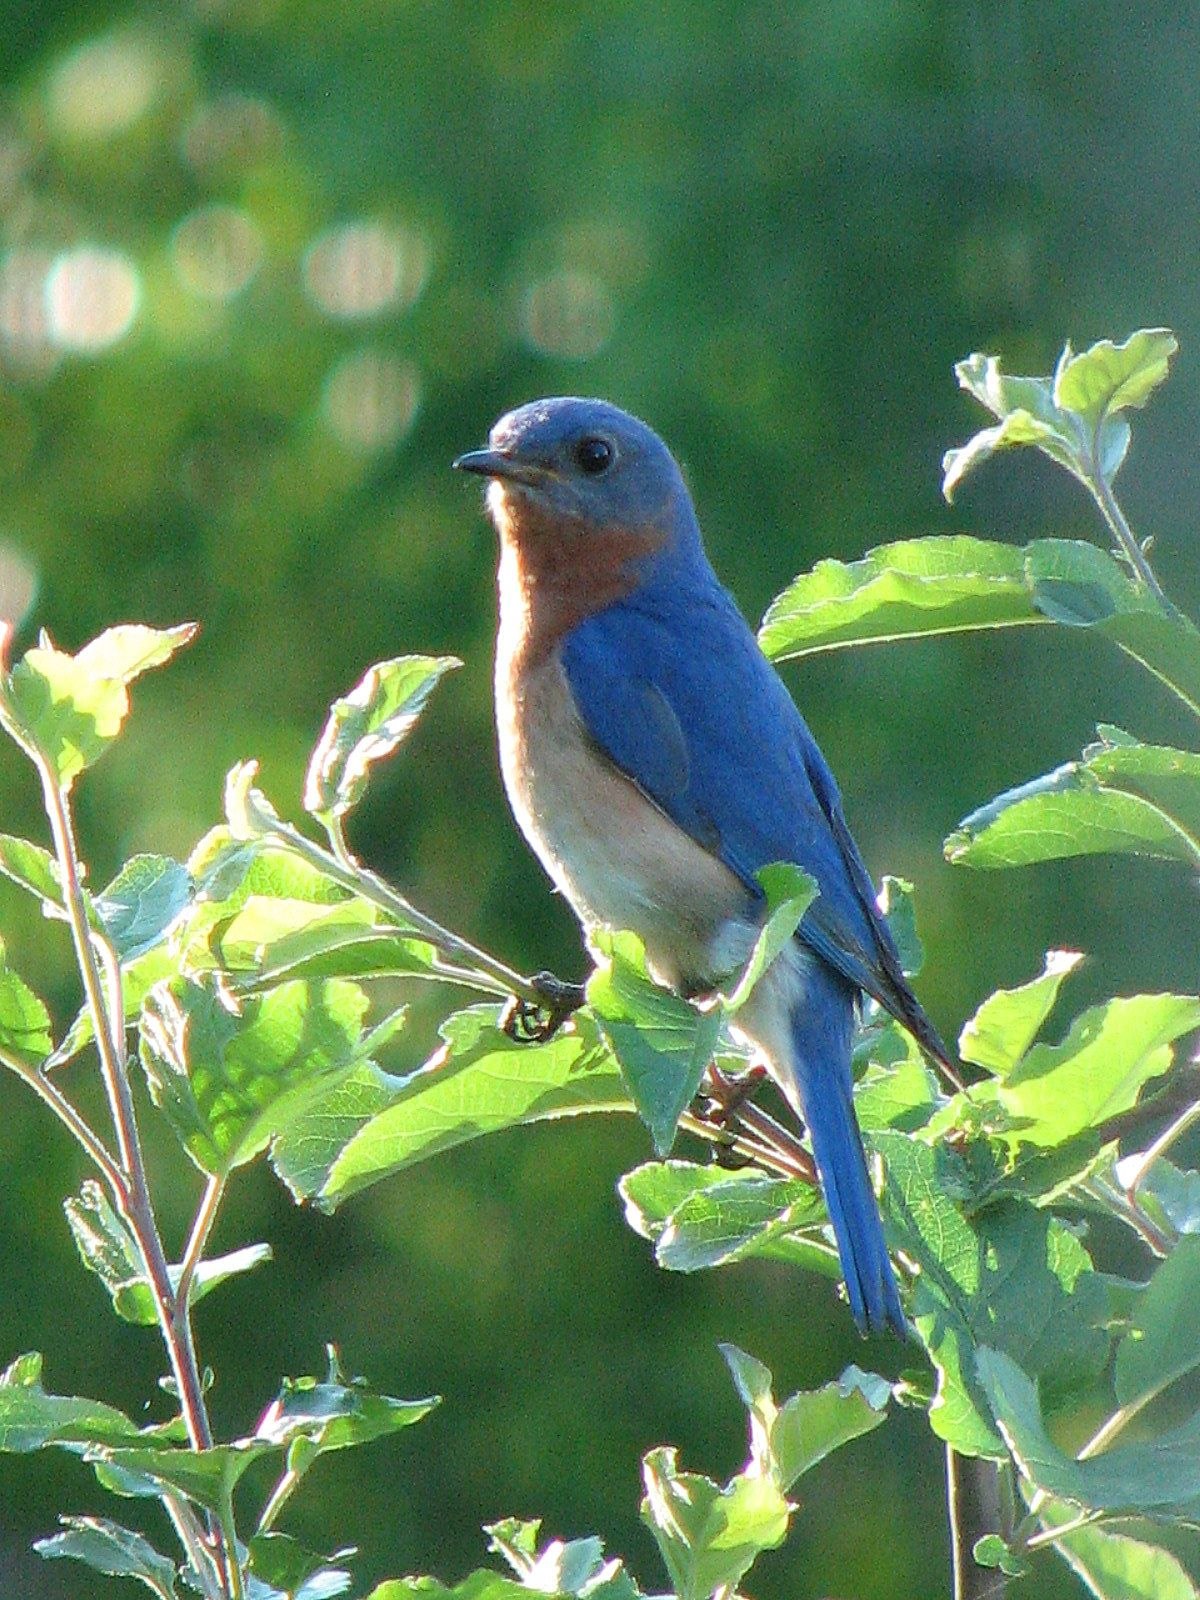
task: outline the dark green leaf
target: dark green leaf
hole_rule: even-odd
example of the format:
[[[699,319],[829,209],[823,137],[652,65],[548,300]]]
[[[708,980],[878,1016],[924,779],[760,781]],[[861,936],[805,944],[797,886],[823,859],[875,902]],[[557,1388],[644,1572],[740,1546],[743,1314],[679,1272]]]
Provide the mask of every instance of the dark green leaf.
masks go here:
[[[600,935],[599,964],[587,984],[588,1000],[605,1039],[616,1056],[637,1111],[650,1130],[657,1151],[664,1155],[673,1143],[679,1118],[694,1099],[704,1072],[714,1053],[723,1023],[719,1006],[703,1012],[678,996],[654,983],[647,973],[643,947],[632,934]]]
[[[335,1596],[346,1592],[352,1581],[351,1574],[330,1564],[354,1552],[341,1551],[327,1557],[308,1550],[296,1539],[281,1533],[271,1532],[251,1537],[248,1547],[250,1572],[255,1578],[291,1600],[316,1600],[316,1596]]]
[[[121,1478],[112,1476],[113,1472],[127,1477],[134,1493],[145,1493],[144,1482],[154,1486],[154,1493],[176,1492],[217,1514],[221,1514],[241,1477],[255,1461],[271,1453],[279,1447],[266,1441],[246,1439],[201,1450],[147,1446],[92,1446],[85,1457],[96,1468],[98,1478],[115,1489]]]
[[[340,817],[356,806],[366,785],[370,765],[392,753],[411,731],[435,685],[447,671],[462,664],[455,657],[404,656],[372,665],[351,694],[334,702],[324,729],[309,764],[303,804],[308,811],[323,818]]]
[[[46,1394],[41,1384],[41,1355],[34,1352],[17,1358],[0,1376],[0,1452],[27,1453],[53,1444],[78,1451],[99,1444],[118,1444],[138,1437],[138,1429],[122,1412],[99,1401]]]
[[[359,987],[342,979],[313,984],[294,979],[239,1005],[222,992],[181,978],[156,987],[146,1001],[141,1020],[141,1055],[154,1101],[164,1109],[187,1152],[202,1170],[216,1175],[252,1159],[339,1077],[361,1063],[362,1023],[368,1001]]]
[[[1200,1364],[1200,1237],[1194,1235],[1183,1237],[1165,1260],[1156,1268],[1138,1305],[1134,1320],[1118,1348],[1115,1369],[1115,1391],[1120,1404],[1142,1403]]]
[[[655,1254],[659,1265],[669,1270],[690,1272],[724,1265],[751,1255],[778,1254],[777,1246],[790,1234],[822,1225],[827,1218],[820,1195],[812,1186],[767,1177],[761,1174],[738,1175],[726,1173],[727,1182],[700,1189],[677,1206],[668,1219],[656,1243]]]
[[[924,962],[924,950],[917,930],[914,893],[912,883],[902,878],[885,875],[881,883],[878,900],[879,907],[885,918],[900,957],[902,969],[910,979],[919,974]]]
[[[95,908],[122,962],[129,961],[145,953],[161,941],[167,929],[189,902],[192,890],[192,880],[186,868],[174,860],[156,855],[138,855],[127,861],[119,873],[95,899]]]
[[[1119,1446],[1084,1460],[1074,1460],[1053,1443],[1045,1427],[1034,1382],[1008,1355],[994,1349],[980,1348],[976,1358],[978,1374],[994,1414],[1022,1474],[1033,1486],[1082,1507],[1105,1512],[1188,1516],[1200,1498],[1200,1415],[1143,1443]]]
[[[175,1564],[163,1556],[141,1535],[106,1519],[78,1517],[61,1517],[60,1522],[65,1531],[52,1537],[36,1541],[32,1547],[46,1559],[67,1558],[77,1560],[103,1575],[136,1578],[163,1600],[176,1600]]]
[[[354,1069],[352,1073],[323,1094],[274,1139],[270,1153],[271,1164],[297,1200],[322,1202],[319,1197],[341,1152],[361,1129],[392,1102],[407,1080],[385,1073],[370,1061]]]
[[[291,1450],[300,1441],[304,1469],[321,1453],[363,1445],[420,1421],[441,1402],[437,1395],[417,1400],[403,1400],[372,1392],[361,1377],[346,1381],[337,1366],[335,1352],[330,1352],[330,1375],[326,1382],[313,1377],[284,1380],[280,1394],[259,1420],[254,1439]],[[289,1454],[289,1467],[295,1467]]]
[[[333,1161],[319,1198],[332,1205],[379,1179],[465,1141],[520,1124],[589,1111],[630,1111],[629,1097],[612,1056],[600,1042],[590,1015],[579,1013],[546,1043],[532,1045],[515,1042],[496,1026],[496,1007],[482,1004],[452,1015],[440,1028],[445,1043],[422,1068],[404,1078],[389,1104],[360,1126]],[[330,1140],[322,1135],[339,1136],[342,1124],[340,1109],[331,1128],[314,1130],[314,1142],[303,1159],[320,1165],[328,1161]]]

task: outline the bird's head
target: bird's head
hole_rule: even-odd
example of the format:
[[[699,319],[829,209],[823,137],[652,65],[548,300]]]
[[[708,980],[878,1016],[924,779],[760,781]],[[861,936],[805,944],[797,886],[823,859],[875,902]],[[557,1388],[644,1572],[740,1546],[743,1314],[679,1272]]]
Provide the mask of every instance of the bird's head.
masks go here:
[[[664,443],[647,425],[611,404],[600,400],[562,397],[533,401],[502,416],[490,431],[488,447],[459,456],[454,467],[489,478],[488,506],[502,533],[520,542],[532,533],[549,531],[562,540],[606,534],[645,538],[647,550],[668,544],[677,530],[693,521],[690,504],[678,466]]]

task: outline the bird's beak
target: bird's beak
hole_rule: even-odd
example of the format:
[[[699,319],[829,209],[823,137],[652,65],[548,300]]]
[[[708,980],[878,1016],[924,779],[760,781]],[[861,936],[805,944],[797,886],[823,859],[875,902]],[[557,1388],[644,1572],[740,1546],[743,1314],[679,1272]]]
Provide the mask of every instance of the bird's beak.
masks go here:
[[[453,469],[493,478],[521,483],[531,483],[541,476],[535,468],[501,451],[490,448],[485,448],[463,453],[452,462]]]

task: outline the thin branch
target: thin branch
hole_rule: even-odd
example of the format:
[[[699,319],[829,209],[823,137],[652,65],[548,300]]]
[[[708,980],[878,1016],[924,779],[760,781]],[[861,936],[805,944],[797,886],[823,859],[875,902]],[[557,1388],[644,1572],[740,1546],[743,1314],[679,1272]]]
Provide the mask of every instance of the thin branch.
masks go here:
[[[1200,1099],[1197,1099],[1172,1122],[1145,1151],[1136,1165],[1132,1179],[1124,1185],[1126,1195],[1132,1204],[1136,1198],[1137,1192],[1155,1162],[1177,1139],[1200,1119]]]
[[[344,846],[346,862],[312,841],[292,825],[272,817],[267,838],[277,838],[346,889],[373,904],[400,926],[400,931],[412,931],[429,942],[455,962],[467,963],[474,971],[470,976],[460,971],[454,974],[481,991],[506,998],[513,994],[537,1004],[545,999],[535,982],[454,933],[413,906],[374,872],[358,863]]]
[[[997,1532],[1000,1524],[1000,1505],[996,1464],[985,1459],[964,1457],[947,1444],[946,1453],[947,1502],[950,1525],[954,1600],[1001,1600],[1007,1591],[1007,1578],[999,1568],[980,1568],[973,1555],[975,1543],[985,1534]]]
[[[1096,436],[1093,446],[1093,471],[1088,480],[1088,486],[1120,548],[1133,570],[1165,612],[1173,610],[1150,565],[1144,550],[1129,524],[1100,465],[1099,436],[1102,419],[1097,423]]]
[[[226,1176],[221,1174],[210,1177],[195,1217],[175,1288],[175,1297],[178,1314],[184,1317],[187,1313],[196,1270],[201,1261],[224,1194]]]
[[[112,1154],[57,1085],[35,1068],[30,1067],[0,1049],[0,1063],[22,1079],[54,1113],[89,1157],[105,1179],[115,1204],[124,1206],[128,1191],[125,1178]]]
[[[119,1204],[141,1254],[174,1379],[183,1420],[193,1449],[211,1448],[213,1441],[187,1310],[175,1296],[149,1190],[130,1083],[126,1069],[124,1020],[119,965],[114,952],[105,951],[111,993],[105,996],[82,885],[82,877],[67,800],[49,760],[37,749],[30,752],[42,783],[44,799],[62,879],[65,904],[87,1003],[91,1014],[102,1076],[116,1136],[123,1183]],[[222,1542],[216,1553],[223,1586],[236,1595],[240,1590],[236,1543],[222,1526]],[[96,940],[103,950],[108,941]]]

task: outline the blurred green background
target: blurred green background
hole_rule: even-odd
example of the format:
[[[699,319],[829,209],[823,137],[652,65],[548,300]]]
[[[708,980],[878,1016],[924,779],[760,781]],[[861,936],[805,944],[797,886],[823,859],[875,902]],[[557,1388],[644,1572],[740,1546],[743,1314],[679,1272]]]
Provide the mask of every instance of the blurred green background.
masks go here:
[[[1200,180],[1200,20],[1166,4],[782,0],[540,5],[528,0],[203,0],[167,5],[9,0],[0,6],[0,608],[72,649],[114,621],[199,619],[202,637],[174,666],[137,686],[132,730],[80,788],[80,838],[100,884],[136,849],[182,854],[218,815],[223,772],[252,754],[277,805],[295,814],[305,755],[329,702],[373,660],[412,649],[464,656],[406,754],[378,779],[354,831],[354,848],[451,924],[523,969],[583,970],[577,931],[515,835],[499,786],[489,707],[493,550],[476,491],[447,470],[505,408],[547,392],[602,394],[648,418],[685,461],[715,562],[753,619],[797,570],[892,539],[960,529],[1008,539],[1098,533],[1083,495],[1034,458],[992,465],[949,512],[939,499],[939,456],[981,421],[954,386],[951,362],[975,348],[1002,351],[1011,370],[1048,371],[1060,346],[1164,322],[1181,334],[1179,372],[1136,429],[1124,501],[1177,602],[1200,605],[1195,537]],[[895,1344],[860,1345],[829,1284],[751,1265],[693,1280],[662,1275],[622,1222],[613,1182],[649,1150],[640,1128],[591,1120],[493,1140],[380,1186],[331,1220],[296,1211],[265,1170],[240,1177],[217,1246],[269,1237],[277,1262],[204,1304],[197,1317],[220,1430],[245,1430],[286,1373],[321,1371],[326,1338],[384,1390],[446,1396],[433,1420],[387,1444],[321,1464],[287,1525],[316,1545],[359,1544],[364,1578],[423,1569],[456,1578],[483,1557],[482,1521],[539,1514],[562,1537],[599,1531],[652,1588],[660,1571],[637,1514],[639,1452],[671,1441],[688,1465],[724,1475],[743,1459],[743,1419],[714,1346],[730,1338],[770,1363],[783,1389],[826,1381],[851,1358],[895,1374],[907,1358]],[[868,862],[915,879],[928,956],[921,994],[949,1037],[989,989],[1030,976],[1051,944],[1092,953],[1073,998],[1194,984],[1195,888],[1174,868],[1122,859],[991,877],[945,866],[939,842],[967,809],[1074,754],[1101,718],[1154,738],[1187,738],[1165,696],[1098,640],[1039,630],[837,654],[785,670],[836,771]],[[40,1106],[7,1084],[0,1138],[0,1360],[43,1347],[49,1388],[101,1394],[138,1412],[159,1368],[154,1337],[114,1322],[54,1214],[81,1173]],[[816,1475],[788,1546],[755,1569],[757,1596],[919,1597],[946,1592],[941,1452],[911,1414],[843,1451]],[[0,1595],[85,1597],[109,1592],[86,1571],[43,1566],[27,1549],[60,1510],[112,1509],[74,1461],[0,1457]],[[67,1020],[76,1000],[64,937],[4,887],[0,920],[14,962]],[[0,751],[1,828],[44,836],[31,773]],[[195,1194],[184,1174],[164,1221],[176,1247]],[[437,1017],[426,1011],[390,1066],[419,1061]],[[1047,1564],[1038,1595],[1074,1593]]]

